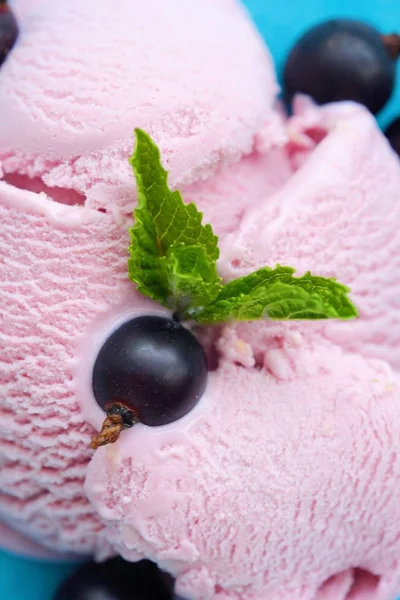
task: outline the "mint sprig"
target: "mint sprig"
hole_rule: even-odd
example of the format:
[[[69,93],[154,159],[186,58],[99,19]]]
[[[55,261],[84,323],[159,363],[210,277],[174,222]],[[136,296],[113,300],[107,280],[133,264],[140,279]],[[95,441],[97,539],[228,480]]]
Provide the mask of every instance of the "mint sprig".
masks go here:
[[[130,231],[131,239],[129,265],[129,276],[138,286],[140,292],[179,313],[182,319],[190,319],[206,325],[230,320],[252,320],[268,318],[275,320],[326,319],[330,318],[349,319],[358,316],[357,309],[348,297],[349,288],[333,279],[315,276],[308,272],[303,277],[294,277],[295,269],[288,266],[267,267],[223,285],[217,273],[216,262],[219,256],[218,239],[211,226],[202,224],[203,216],[193,203],[185,205],[179,192],[170,190],[167,179],[167,173],[161,164],[159,148],[143,130],[135,129],[136,145],[134,153],[130,160],[137,181],[138,203],[134,213],[135,222]]]

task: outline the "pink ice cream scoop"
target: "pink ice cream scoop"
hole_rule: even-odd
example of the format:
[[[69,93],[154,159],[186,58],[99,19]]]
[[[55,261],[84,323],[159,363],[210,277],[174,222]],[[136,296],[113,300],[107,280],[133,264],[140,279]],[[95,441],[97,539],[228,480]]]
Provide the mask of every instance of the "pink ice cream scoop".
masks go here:
[[[53,551],[81,553],[113,552],[106,542],[107,533],[83,489],[93,430],[83,414],[76,386],[86,365],[95,357],[81,348],[128,312],[159,309],[137,293],[127,278],[128,229],[136,199],[135,183],[127,158],[133,147],[133,127],[141,126],[152,134],[161,147],[174,185],[184,183],[188,199],[194,199],[215,224],[220,236],[236,227],[247,204],[257,201],[265,189],[274,189],[291,174],[287,165],[279,161],[285,125],[274,109],[277,87],[269,55],[242,8],[232,0],[189,2],[153,0],[145,3],[122,1],[116,9],[113,1],[79,0],[63,3],[44,0],[18,0],[13,3],[21,26],[19,40],[0,72],[0,165],[3,177],[0,186],[1,233],[0,440],[0,519]],[[20,537],[8,535],[8,544],[20,548]],[[262,154],[254,150],[256,145],[266,149]],[[1,542],[6,543],[3,526]]]
[[[227,277],[243,274],[268,263],[289,264],[349,282],[362,317],[357,322],[279,323],[264,322],[233,324],[222,329],[216,345],[221,355],[217,370],[209,375],[207,391],[197,407],[179,422],[151,431],[140,425],[124,434],[116,445],[98,450],[89,466],[85,490],[108,527],[110,542],[127,560],[150,557],[177,577],[177,590],[183,597],[205,599],[392,600],[400,588],[400,534],[399,383],[397,350],[399,346],[399,284],[396,280],[400,247],[397,231],[400,213],[397,195],[400,183],[399,163],[367,111],[351,103],[317,109],[306,99],[297,100],[295,116],[287,122],[286,158],[294,170],[290,179],[246,213],[236,231],[223,239],[220,268]],[[87,418],[98,427],[101,417],[93,412]]]
[[[393,600],[400,587],[400,513],[399,402],[400,290],[399,272],[400,164],[367,111],[350,103],[317,109],[306,98],[298,98],[293,118],[286,120],[274,102],[277,89],[269,57],[241,8],[231,0],[188,2],[151,0],[137,13],[136,2],[122,2],[117,15],[112,1],[72,0],[68,4],[21,1],[21,39],[0,72],[0,102],[5,111],[0,126],[0,160],[4,179],[0,184],[2,334],[0,338],[0,519],[48,549],[103,557],[116,552],[133,561],[147,556],[177,577],[177,593],[189,599],[248,600]],[[338,279],[351,286],[361,317],[356,322],[276,323],[242,323],[198,332],[200,339],[212,341],[220,358],[199,404],[183,418],[163,427],[136,426],[122,434],[117,443],[96,450],[91,461],[90,438],[105,418],[91,390],[91,373],[100,347],[118,326],[136,315],[168,313],[138,293],[127,277],[127,231],[135,201],[135,184],[127,163],[134,126],[147,130],[159,144],[172,186],[181,186],[185,200],[195,200],[221,237],[220,273],[228,279],[277,262]]]

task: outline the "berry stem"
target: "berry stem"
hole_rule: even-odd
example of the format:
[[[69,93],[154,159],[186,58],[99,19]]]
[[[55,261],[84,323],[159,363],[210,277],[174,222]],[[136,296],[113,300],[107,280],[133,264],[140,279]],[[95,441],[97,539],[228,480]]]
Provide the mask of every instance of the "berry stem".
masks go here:
[[[130,428],[139,422],[139,415],[137,410],[128,406],[122,402],[116,401],[106,405],[106,418],[103,423],[101,431],[93,437],[90,446],[92,449],[96,449],[101,446],[111,443],[115,443],[118,439],[123,429]]]
[[[400,54],[400,35],[393,33],[394,34],[383,35],[382,38],[387,51],[391,58],[395,61],[399,58]]]
[[[106,445],[110,443],[115,443],[119,438],[120,434],[124,428],[122,416],[118,415],[111,415],[107,416],[103,423],[100,433],[94,436],[91,442],[90,447],[94,450],[101,446]]]

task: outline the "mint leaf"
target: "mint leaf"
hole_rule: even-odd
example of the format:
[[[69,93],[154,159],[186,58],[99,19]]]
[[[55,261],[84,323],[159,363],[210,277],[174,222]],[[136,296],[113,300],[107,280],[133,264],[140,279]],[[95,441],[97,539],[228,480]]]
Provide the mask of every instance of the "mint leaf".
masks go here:
[[[220,280],[216,271],[216,261],[219,257],[218,238],[214,234],[211,226],[202,224],[202,215],[193,203],[185,205],[179,192],[170,190],[167,181],[167,173],[161,164],[159,151],[156,145],[144,131],[135,129],[136,145],[134,153],[130,160],[137,181],[138,203],[134,212],[135,224],[130,228],[131,243],[128,267],[130,279],[136,283],[140,292],[175,310],[182,306],[194,306],[210,302],[218,293],[221,288]]]
[[[194,313],[192,318],[201,323],[213,323],[225,321],[229,319],[241,320],[254,320],[266,318],[277,320],[326,319],[330,318],[349,319],[357,316],[357,310],[348,297],[349,288],[339,283],[334,279],[329,279],[312,275],[308,271],[303,277],[294,277],[295,270],[291,267],[277,265],[275,269],[265,267],[251,274],[232,281],[225,285],[215,299],[205,308]]]
[[[221,279],[217,275],[215,262],[211,262],[207,256],[202,246],[182,246],[172,247],[168,253],[166,260],[167,277],[171,292],[178,302],[182,309],[198,306],[203,306],[211,302],[218,294],[222,288],[221,283]]]

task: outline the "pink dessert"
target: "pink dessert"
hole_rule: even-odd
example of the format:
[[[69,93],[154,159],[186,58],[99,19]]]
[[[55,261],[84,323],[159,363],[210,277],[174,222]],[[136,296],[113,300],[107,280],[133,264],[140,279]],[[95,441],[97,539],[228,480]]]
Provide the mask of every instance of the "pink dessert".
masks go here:
[[[399,162],[366,109],[348,102],[317,109],[307,98],[297,98],[294,116],[287,120],[276,101],[277,86],[271,60],[243,9],[234,0],[171,1],[152,0],[142,4],[124,0],[116,13],[112,0],[71,0],[67,3],[15,0],[21,27],[20,40],[1,69],[0,180],[1,249],[0,424],[0,542],[14,549],[35,551],[34,543],[51,552],[94,555],[98,560],[117,553],[132,561],[148,557],[177,578],[176,592],[188,599],[279,600],[392,600],[400,589],[400,538],[399,379],[400,315]],[[127,276],[128,229],[136,201],[135,182],[128,162],[135,126],[147,130],[159,145],[172,188],[179,186],[186,202],[194,200],[221,239],[220,273],[227,280],[277,262],[338,279],[350,286],[361,317],[356,321],[234,323],[197,333],[219,352],[218,366],[209,374],[206,392],[191,413],[169,425],[151,428],[139,424],[123,433],[117,443],[92,451],[89,442],[105,415],[94,399],[91,382],[94,361],[103,342],[121,324],[135,315],[169,313],[137,292]]]

